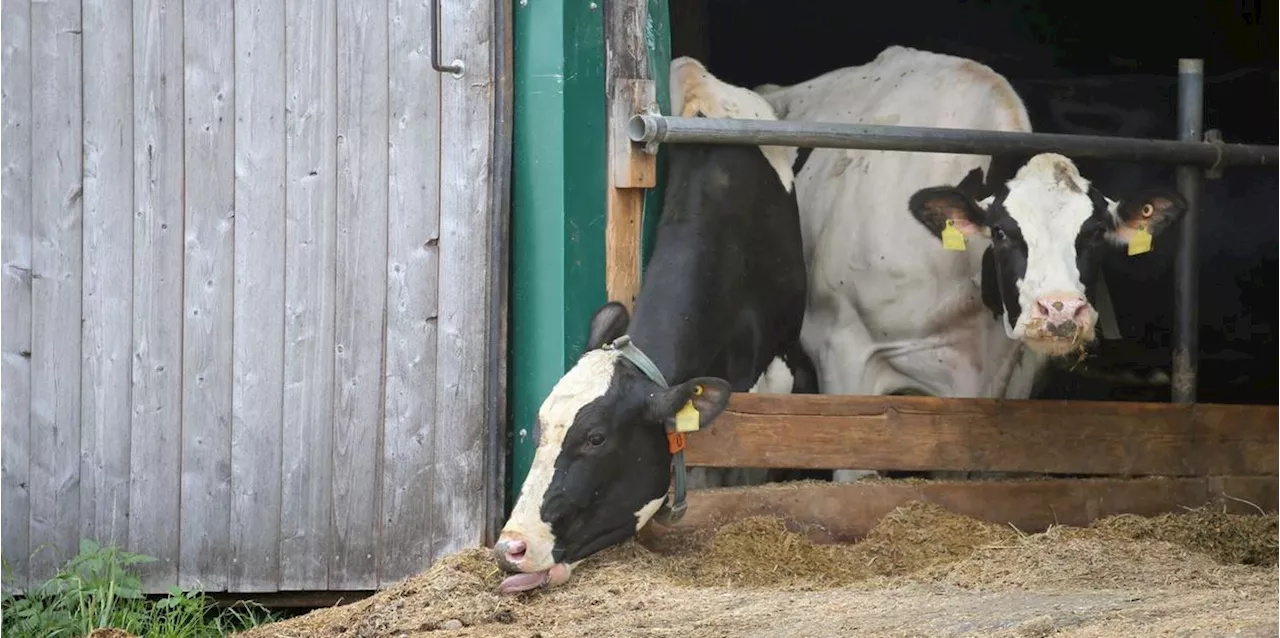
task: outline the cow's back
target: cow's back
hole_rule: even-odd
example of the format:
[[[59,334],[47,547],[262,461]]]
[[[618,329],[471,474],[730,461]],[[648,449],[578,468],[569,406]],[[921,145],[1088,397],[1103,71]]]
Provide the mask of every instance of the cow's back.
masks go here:
[[[783,354],[798,338],[804,310],[806,279],[791,165],[794,148],[685,144],[669,147],[663,213],[656,232],[654,249],[635,310],[635,323],[659,337],[650,340],[651,356],[675,363],[674,378],[710,375],[727,379],[736,392],[751,389],[774,358]],[[678,58],[672,62],[672,112],[686,117],[776,119],[770,106],[751,91],[723,83],[692,58]]]
[[[847,338],[896,345],[891,364],[930,390],[962,395],[980,395],[1001,354],[977,351],[940,353],[922,341],[942,339],[969,344],[998,343],[989,332],[991,315],[983,309],[976,279],[986,241],[970,239],[967,252],[946,251],[926,229],[912,219],[906,205],[913,192],[925,187],[959,183],[974,167],[987,171],[989,156],[830,149],[815,149],[795,177],[810,286],[805,345],[812,352],[829,352],[829,331],[848,329],[854,315],[866,331]],[[840,69],[790,87],[762,89],[764,96],[785,120],[1016,131],[1031,130],[1025,107],[1007,80],[986,66],[962,58],[893,46],[865,65]],[[855,370],[859,362],[837,362],[851,377],[865,376],[852,391],[875,393],[893,382],[877,381],[872,361],[865,374]]]

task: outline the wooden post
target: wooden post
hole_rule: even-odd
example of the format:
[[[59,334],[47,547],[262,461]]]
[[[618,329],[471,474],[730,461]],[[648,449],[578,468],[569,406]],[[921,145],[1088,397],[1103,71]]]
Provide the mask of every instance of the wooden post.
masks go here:
[[[641,259],[640,244],[644,203],[644,189],[656,186],[656,157],[643,151],[626,137],[626,125],[631,116],[657,107],[654,83],[650,77],[644,35],[647,7],[646,0],[605,0],[605,17],[608,174],[606,238],[606,289],[609,300],[622,302],[630,311],[640,288]]]

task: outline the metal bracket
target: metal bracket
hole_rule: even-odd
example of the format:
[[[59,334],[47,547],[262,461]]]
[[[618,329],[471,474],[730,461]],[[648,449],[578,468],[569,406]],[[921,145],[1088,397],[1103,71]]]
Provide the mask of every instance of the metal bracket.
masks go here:
[[[630,141],[628,128],[630,121],[635,115],[653,110],[656,106],[655,83],[651,80],[617,78],[609,101],[610,157],[611,185],[616,188],[653,188],[656,184],[656,159],[650,154],[643,153]]]
[[[1218,160],[1204,172],[1207,179],[1221,179],[1223,172],[1223,166],[1221,161],[1223,152],[1224,141],[1220,130],[1216,129],[1210,129],[1204,132],[1204,141],[1214,147],[1218,154]]]
[[[652,140],[644,144],[644,152],[654,155],[658,154],[660,147],[660,143],[656,140]],[[649,109],[646,110],[645,115],[662,116],[657,104],[652,104]]]
[[[642,144],[644,152],[653,155],[657,154],[661,143],[655,139],[644,141],[644,137],[649,137],[649,124],[647,118],[654,117],[659,118],[663,117],[657,102],[651,102],[647,107],[630,118],[627,127],[628,135],[633,144]]]

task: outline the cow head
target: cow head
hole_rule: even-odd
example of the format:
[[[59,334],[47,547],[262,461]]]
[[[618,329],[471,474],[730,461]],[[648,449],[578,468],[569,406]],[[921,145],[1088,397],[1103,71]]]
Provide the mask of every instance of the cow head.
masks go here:
[[[538,444],[532,466],[510,517],[493,549],[498,562],[507,572],[519,572],[503,581],[502,591],[511,592],[565,583],[577,562],[599,551],[628,539],[644,526],[661,506],[669,487],[671,454],[666,435],[666,425],[686,403],[692,401],[704,428],[724,410],[731,392],[728,382],[717,378],[695,378],[663,390],[616,350],[601,348],[626,333],[630,315],[621,304],[608,303],[592,319],[588,350],[551,390],[537,414]]]
[[[1005,315],[1006,334],[1044,355],[1061,356],[1081,349],[1094,338],[1097,313],[1087,297],[1085,282],[1093,281],[1100,266],[1100,251],[1124,248],[1145,232],[1156,238],[1182,215],[1186,208],[1185,200],[1175,191],[1152,189],[1118,202],[1106,198],[1083,178],[1072,161],[1058,154],[1038,154],[1021,167],[1013,178],[977,202],[972,188],[965,185],[924,188],[910,197],[909,208],[915,218],[936,236],[956,232],[968,239],[981,237],[990,241],[982,262],[982,299],[996,316]]]

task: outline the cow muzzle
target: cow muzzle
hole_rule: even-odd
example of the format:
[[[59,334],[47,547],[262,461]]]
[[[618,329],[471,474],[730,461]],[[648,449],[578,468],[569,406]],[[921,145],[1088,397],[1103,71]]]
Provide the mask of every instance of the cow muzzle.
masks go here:
[[[493,549],[494,555],[500,566],[504,571],[513,572],[520,571],[520,565],[523,561],[527,553],[527,542],[515,535],[505,535],[498,540]]]
[[[1049,356],[1061,356],[1081,349],[1094,337],[1094,311],[1086,299],[1078,293],[1054,293],[1041,296],[1032,304],[1025,334],[1025,340],[1032,349]]]
[[[565,563],[555,563],[548,567],[542,568],[531,556],[529,541],[517,532],[505,531],[493,547],[493,554],[501,569],[513,575],[503,580],[499,588],[502,593],[515,593],[545,587],[555,587],[568,581],[573,567]]]

